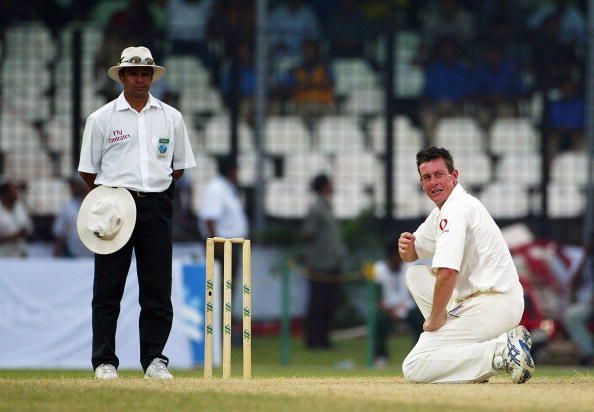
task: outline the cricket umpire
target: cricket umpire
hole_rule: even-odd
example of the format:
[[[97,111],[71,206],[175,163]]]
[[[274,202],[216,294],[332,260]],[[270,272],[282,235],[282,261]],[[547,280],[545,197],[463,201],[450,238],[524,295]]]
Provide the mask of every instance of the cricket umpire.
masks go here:
[[[134,250],[136,259],[141,311],[139,323],[140,339],[140,360],[146,378],[161,379],[173,378],[167,368],[169,360],[163,353],[172,325],[173,315],[171,299],[172,276],[172,202],[175,181],[181,177],[185,169],[196,165],[183,119],[179,111],[162,102],[149,93],[151,85],[165,74],[165,68],[156,65],[149,49],[145,47],[128,47],[122,51],[120,62],[108,70],[108,77],[123,85],[123,92],[114,100],[104,105],[88,117],[84,131],[78,171],[89,187],[94,189],[85,200],[95,204],[81,206],[78,222],[81,239],[95,254],[95,260],[92,311],[92,363],[97,379],[118,379],[117,369],[119,364],[115,345],[116,327],[126,280]],[[125,233],[120,245],[113,247],[114,242],[125,230],[125,223],[133,221],[129,233]],[[122,213],[130,206],[133,211]]]

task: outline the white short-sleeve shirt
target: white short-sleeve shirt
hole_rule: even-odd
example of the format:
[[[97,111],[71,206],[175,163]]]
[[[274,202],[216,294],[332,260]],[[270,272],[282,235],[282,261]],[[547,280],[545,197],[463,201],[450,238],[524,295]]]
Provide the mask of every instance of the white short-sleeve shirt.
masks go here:
[[[514,298],[521,299],[523,294],[517,271],[506,243],[497,225],[480,201],[466,192],[458,183],[440,210],[437,206],[415,232],[415,250],[420,259],[432,257],[432,272],[436,273],[438,268],[450,268],[459,272],[454,293],[455,298],[462,299],[477,292],[491,292],[510,293]]]
[[[118,98],[108,103],[90,115],[87,120],[84,131],[78,170],[87,173],[97,174],[95,184],[116,187],[120,187],[143,192],[163,192],[170,186],[172,179],[172,171],[190,168],[196,165],[183,119],[180,112],[150,95],[145,107],[139,113],[132,108],[122,93]]]
[[[392,271],[385,260],[379,260],[374,265],[375,280],[382,286],[382,295],[381,300],[384,307],[393,309],[403,305],[407,310],[407,312],[415,307],[415,304],[406,286],[405,275],[407,265],[404,264],[400,270],[396,271]]]
[[[236,187],[225,178],[221,176],[217,176],[206,185],[202,197],[202,202],[200,210],[200,218],[203,223],[208,220],[215,220],[216,236],[231,238],[234,237],[246,237],[248,234],[248,222],[239,196]]]

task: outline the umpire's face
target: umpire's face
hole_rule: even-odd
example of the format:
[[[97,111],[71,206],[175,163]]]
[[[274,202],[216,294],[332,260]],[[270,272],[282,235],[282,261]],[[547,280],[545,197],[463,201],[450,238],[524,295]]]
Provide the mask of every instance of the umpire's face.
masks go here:
[[[433,202],[440,208],[448,198],[457,183],[458,172],[457,170],[449,171],[443,158],[439,158],[422,163],[419,167],[420,180],[424,191]]]
[[[153,77],[153,69],[149,67],[127,67],[120,70],[119,75],[124,87],[124,92],[126,96],[139,99],[147,97],[149,92]]]

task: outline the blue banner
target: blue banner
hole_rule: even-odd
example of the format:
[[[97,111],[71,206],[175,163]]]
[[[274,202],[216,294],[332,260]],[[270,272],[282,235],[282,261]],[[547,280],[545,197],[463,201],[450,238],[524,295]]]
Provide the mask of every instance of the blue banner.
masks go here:
[[[203,365],[204,361],[204,332],[205,308],[204,304],[205,294],[205,264],[192,264],[190,265],[184,265],[182,269],[184,292],[184,302],[186,307],[191,309],[196,314],[192,318],[192,328],[196,328],[197,333],[192,335],[190,339],[193,363],[196,365]]]

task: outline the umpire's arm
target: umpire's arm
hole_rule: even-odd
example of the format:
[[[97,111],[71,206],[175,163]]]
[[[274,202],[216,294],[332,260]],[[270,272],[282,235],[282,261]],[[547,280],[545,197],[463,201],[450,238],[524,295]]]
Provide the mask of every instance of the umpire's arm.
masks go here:
[[[91,190],[98,186],[94,184],[97,174],[87,173],[83,172],[79,172],[80,177],[84,180],[87,185]]]

